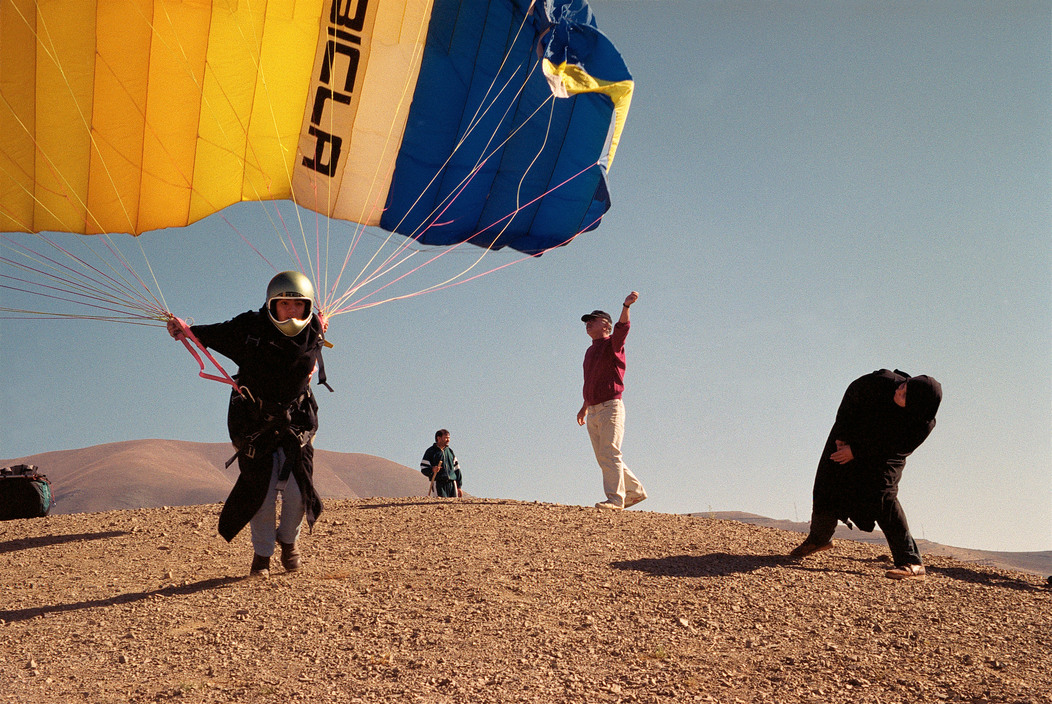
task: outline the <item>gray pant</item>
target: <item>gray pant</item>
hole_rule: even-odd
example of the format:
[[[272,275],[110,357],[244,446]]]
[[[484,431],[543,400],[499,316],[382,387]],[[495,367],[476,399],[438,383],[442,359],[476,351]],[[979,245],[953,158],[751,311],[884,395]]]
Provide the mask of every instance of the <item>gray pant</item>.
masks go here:
[[[280,448],[275,452],[269,489],[262,505],[250,521],[251,539],[255,554],[264,557],[271,557],[275,550],[276,540],[288,544],[296,542],[305,512],[301,492],[293,475],[279,482],[278,476],[285,459],[284,453]],[[277,517],[277,494],[282,493],[280,522]]]

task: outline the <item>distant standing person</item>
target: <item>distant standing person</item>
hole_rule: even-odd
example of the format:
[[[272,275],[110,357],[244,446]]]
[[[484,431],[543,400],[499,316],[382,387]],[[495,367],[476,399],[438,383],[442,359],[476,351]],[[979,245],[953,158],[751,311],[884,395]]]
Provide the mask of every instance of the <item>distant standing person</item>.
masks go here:
[[[577,415],[577,424],[587,426],[595,455],[602,471],[606,500],[596,504],[597,509],[622,510],[635,505],[648,498],[643,486],[623,462],[621,448],[624,433],[625,411],[622,397],[626,367],[625,341],[630,328],[629,308],[639,299],[639,294],[633,290],[625,299],[618,322],[615,326],[609,313],[596,309],[580,318],[586,325],[586,334],[593,340],[584,357],[583,404]]]
[[[846,390],[820,460],[813,489],[813,508],[809,536],[789,554],[796,559],[833,548],[832,540],[838,521],[851,522],[868,533],[878,524],[886,537],[895,567],[885,573],[891,579],[924,578],[925,570],[916,544],[910,533],[905,515],[897,499],[898,487],[907,458],[928,436],[936,424],[935,416],[942,397],[941,384],[930,376],[911,377],[903,372],[883,369],[856,379]]]
[[[451,436],[449,430],[441,429],[435,432],[435,443],[425,451],[420,465],[422,474],[431,481],[437,497],[456,498],[463,496],[462,485],[462,476],[458,460],[449,444]]]
[[[233,360],[238,366],[236,379],[243,393],[232,392],[228,410],[228,431],[237,451],[240,473],[221,511],[218,531],[229,543],[246,525],[250,525],[254,556],[249,573],[254,576],[268,576],[276,541],[281,547],[281,563],[287,572],[299,570],[301,561],[297,541],[304,516],[311,527],[324,508],[312,482],[314,448],[312,442],[318,427],[317,405],[310,388],[311,375],[319,367],[320,383],[325,381],[320,358],[327,324],[315,310],[315,292],[309,279],[298,271],[286,271],[274,276],[267,288],[265,306],[222,323],[190,326],[189,330],[204,345]],[[177,340],[185,335],[186,324],[174,318],[168,322],[168,332]],[[277,493],[283,494],[280,520],[276,514]]]

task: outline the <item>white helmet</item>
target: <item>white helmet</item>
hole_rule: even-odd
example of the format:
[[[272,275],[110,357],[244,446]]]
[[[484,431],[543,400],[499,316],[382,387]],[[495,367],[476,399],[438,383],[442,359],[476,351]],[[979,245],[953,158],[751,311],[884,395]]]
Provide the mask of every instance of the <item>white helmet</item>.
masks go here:
[[[295,271],[286,271],[278,274],[268,284],[266,298],[266,308],[268,316],[277,329],[285,335],[291,337],[295,336],[309,324],[313,314],[315,305],[315,294],[313,286],[308,278],[302,273]],[[305,301],[306,307],[304,318],[293,318],[283,321],[279,321],[276,316],[277,299],[292,299]]]

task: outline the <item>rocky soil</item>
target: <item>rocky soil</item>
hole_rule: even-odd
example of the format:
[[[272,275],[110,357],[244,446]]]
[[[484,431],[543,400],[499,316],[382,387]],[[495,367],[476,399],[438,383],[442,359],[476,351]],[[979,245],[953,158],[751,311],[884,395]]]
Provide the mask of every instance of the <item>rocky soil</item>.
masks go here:
[[[802,538],[798,533],[710,518],[493,500],[366,499],[331,501],[312,535],[303,536],[304,570],[288,575],[278,566],[269,579],[245,578],[252,553],[245,533],[229,545],[214,533],[219,505],[67,515],[0,524],[0,702],[495,702],[880,702],[1052,702],[1052,594],[1042,578],[931,557],[925,581],[897,582],[883,578],[886,549],[849,541],[800,563],[782,557]]]

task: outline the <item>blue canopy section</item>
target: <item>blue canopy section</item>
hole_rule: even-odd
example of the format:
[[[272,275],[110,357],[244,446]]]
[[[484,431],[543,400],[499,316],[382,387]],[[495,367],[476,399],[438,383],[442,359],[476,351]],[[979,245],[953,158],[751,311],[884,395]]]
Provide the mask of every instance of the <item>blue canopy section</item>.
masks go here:
[[[606,159],[615,124],[615,103],[601,88],[611,82],[632,81],[626,66],[608,39],[595,28],[593,16],[584,0],[548,4],[543,11],[528,0],[435,0],[422,64],[381,227],[413,237],[428,245],[448,245],[467,241],[483,247],[509,247],[533,255],[564,244],[581,231],[594,229],[610,205],[606,181]],[[598,80],[598,91],[553,99],[553,90],[541,69],[541,58],[578,67],[582,74]]]

